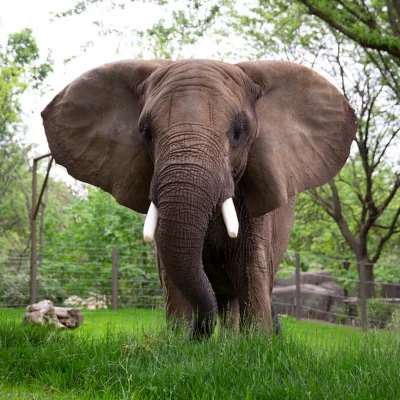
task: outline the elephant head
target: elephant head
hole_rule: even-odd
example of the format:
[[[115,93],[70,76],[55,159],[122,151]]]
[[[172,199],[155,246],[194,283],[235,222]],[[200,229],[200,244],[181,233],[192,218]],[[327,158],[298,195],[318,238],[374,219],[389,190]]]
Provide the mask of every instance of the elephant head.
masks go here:
[[[145,238],[151,241],[154,231],[160,257],[171,279],[191,304],[198,317],[194,329],[212,332],[216,309],[215,296],[202,266],[202,250],[204,238],[210,221],[223,205],[228,234],[232,237],[237,235],[237,218],[231,199],[239,187],[243,193],[248,213],[256,218],[278,208],[299,192],[321,185],[334,177],[346,161],[356,129],[356,121],[353,110],[342,94],[326,80],[308,68],[287,62],[269,61],[246,62],[234,65],[210,60],[160,61],[139,61],[129,60],[104,65],[82,75],[58,94],[42,113],[46,133],[52,154],[57,162],[66,167],[70,175],[82,181],[95,185],[112,194],[119,203],[141,213],[149,212],[145,227]]]

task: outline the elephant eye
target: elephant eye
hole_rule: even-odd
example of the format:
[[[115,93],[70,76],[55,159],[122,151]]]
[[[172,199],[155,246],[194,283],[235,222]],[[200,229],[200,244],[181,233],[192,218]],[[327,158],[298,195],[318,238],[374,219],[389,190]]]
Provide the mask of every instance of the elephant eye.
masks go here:
[[[141,129],[141,134],[146,141],[150,143],[154,142],[153,141],[153,137],[152,130],[150,126],[146,124]]]
[[[247,132],[248,128],[248,124],[246,120],[242,118],[240,118],[236,120],[236,121],[233,128],[232,139],[232,143],[234,147],[238,146],[243,140]]]

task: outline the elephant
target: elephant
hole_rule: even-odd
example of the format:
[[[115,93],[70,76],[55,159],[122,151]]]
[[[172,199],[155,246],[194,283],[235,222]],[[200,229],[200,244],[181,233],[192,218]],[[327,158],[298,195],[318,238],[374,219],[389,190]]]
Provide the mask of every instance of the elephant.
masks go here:
[[[223,329],[247,331],[249,326],[256,326],[258,332],[271,333],[273,329],[271,298],[274,279],[287,247],[292,228],[297,194],[330,181],[340,170],[348,157],[357,126],[354,110],[344,96],[328,81],[312,69],[286,61],[248,61],[232,64],[211,60],[125,60],[106,64],[88,71],[64,88],[47,106],[42,113],[44,128],[52,155],[57,163],[63,165],[74,178],[99,187],[113,196],[120,204],[140,213],[147,214],[144,227],[144,241],[155,240],[160,278],[162,283],[167,321],[179,320],[191,322],[190,335],[192,339],[208,338],[213,334],[218,316]]]

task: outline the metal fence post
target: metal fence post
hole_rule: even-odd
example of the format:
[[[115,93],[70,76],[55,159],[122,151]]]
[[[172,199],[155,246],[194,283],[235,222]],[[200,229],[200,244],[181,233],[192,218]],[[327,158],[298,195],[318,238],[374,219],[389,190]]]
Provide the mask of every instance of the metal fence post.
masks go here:
[[[301,286],[300,267],[300,254],[297,253],[295,256],[295,264],[296,268],[295,277],[295,282],[296,286],[295,297],[296,301],[295,314],[296,319],[301,319],[301,289],[300,284]]]
[[[112,309],[114,310],[118,310],[118,249],[117,247],[113,247],[112,258]]]
[[[366,262],[362,261],[359,263],[360,275],[360,281],[359,294],[360,298],[361,318],[361,326],[363,330],[367,330],[367,309],[366,288],[366,278],[365,263]]]

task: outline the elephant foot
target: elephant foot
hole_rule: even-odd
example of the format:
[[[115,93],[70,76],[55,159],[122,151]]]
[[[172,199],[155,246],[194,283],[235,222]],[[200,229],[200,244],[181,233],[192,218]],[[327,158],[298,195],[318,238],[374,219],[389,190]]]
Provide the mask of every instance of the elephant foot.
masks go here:
[[[271,314],[273,322],[274,327],[274,331],[276,335],[280,335],[281,331],[281,326],[278,313],[276,311],[272,303],[271,304]]]
[[[215,312],[200,316],[194,318],[190,332],[190,340],[196,341],[200,341],[204,339],[209,339],[213,333],[216,323],[216,313]]]

